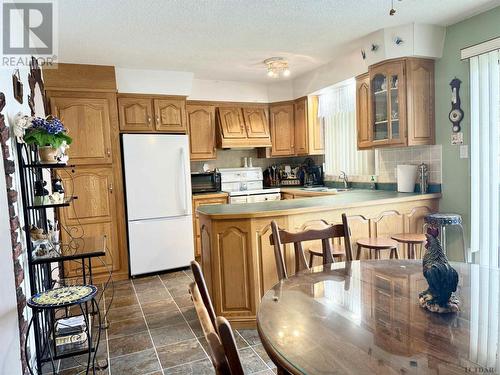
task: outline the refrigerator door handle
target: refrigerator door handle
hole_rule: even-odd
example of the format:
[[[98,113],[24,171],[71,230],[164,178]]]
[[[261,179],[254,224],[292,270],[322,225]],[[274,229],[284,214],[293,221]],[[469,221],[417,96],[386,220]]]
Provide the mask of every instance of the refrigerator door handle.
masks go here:
[[[183,202],[183,206],[184,214],[187,215],[188,213],[188,205],[187,201],[188,195],[186,190],[188,181],[187,183],[186,171],[185,156],[185,152],[184,148],[180,148],[181,160],[181,168],[182,178],[184,183],[181,190],[182,190],[184,195],[182,200]]]

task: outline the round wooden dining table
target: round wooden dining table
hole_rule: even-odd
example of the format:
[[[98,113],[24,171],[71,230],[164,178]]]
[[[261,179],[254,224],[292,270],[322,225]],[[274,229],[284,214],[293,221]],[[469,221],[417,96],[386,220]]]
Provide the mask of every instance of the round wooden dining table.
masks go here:
[[[461,303],[459,312],[446,314],[431,313],[419,306],[418,293],[428,288],[422,273],[422,260],[363,260],[344,263],[335,263],[306,270],[278,283],[263,296],[257,318],[257,327],[264,348],[281,373],[300,374],[464,374],[468,373],[500,374],[500,309],[500,269],[464,263],[450,263],[459,273],[459,285],[456,294]]]

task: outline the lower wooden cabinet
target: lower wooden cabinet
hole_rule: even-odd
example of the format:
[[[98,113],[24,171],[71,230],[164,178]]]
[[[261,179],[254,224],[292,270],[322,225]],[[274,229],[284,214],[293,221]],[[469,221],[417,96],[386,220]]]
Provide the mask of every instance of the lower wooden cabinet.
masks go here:
[[[225,193],[209,193],[207,194],[193,195],[192,199],[193,215],[193,229],[194,237],[195,259],[199,260],[201,256],[201,230],[199,220],[199,216],[196,212],[196,210],[199,206],[203,205],[224,204],[228,203],[228,195]]]
[[[102,250],[102,238],[105,237],[105,247],[106,255],[104,259],[106,266],[97,259],[93,259],[93,267],[94,276],[106,278],[109,268],[113,271],[114,276],[123,276],[128,275],[128,264],[126,247],[120,246],[119,233],[119,224],[124,216],[118,214],[118,209],[122,202],[118,199],[118,195],[115,190],[119,187],[115,184],[113,168],[109,167],[78,167],[74,172],[64,171],[58,172],[64,186],[66,196],[77,196],[70,206],[59,209],[59,215],[61,222],[61,238],[63,245],[63,251],[66,255],[83,252]],[[68,270],[71,276],[76,268],[81,270],[81,266],[76,264]]]
[[[216,141],[215,106],[209,105],[197,105],[189,104],[186,106],[187,118],[187,122],[190,145],[190,160],[201,160],[216,159]]]

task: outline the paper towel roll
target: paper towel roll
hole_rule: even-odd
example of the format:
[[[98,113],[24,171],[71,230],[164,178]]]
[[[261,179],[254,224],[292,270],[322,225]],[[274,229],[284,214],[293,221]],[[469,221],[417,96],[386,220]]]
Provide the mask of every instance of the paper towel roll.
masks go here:
[[[397,192],[414,192],[417,175],[417,165],[397,165]]]

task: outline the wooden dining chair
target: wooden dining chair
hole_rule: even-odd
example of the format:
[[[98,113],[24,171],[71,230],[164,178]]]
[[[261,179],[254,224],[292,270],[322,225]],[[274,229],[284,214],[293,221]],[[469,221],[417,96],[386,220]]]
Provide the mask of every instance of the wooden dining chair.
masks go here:
[[[323,255],[322,246],[320,243],[314,243],[305,247],[305,252],[309,254],[309,265],[310,269],[313,265],[314,259],[316,257],[322,258]],[[340,243],[340,240],[336,241],[332,238],[332,256],[334,261],[339,260],[346,259],[345,244]],[[302,228],[305,230],[312,229],[323,229],[332,225],[325,220],[322,219],[311,222],[306,223]],[[343,238],[348,247],[350,248],[350,232],[347,221],[347,217],[344,213],[342,216],[342,224],[344,233],[338,233],[340,234],[338,238]]]
[[[270,242],[274,249],[275,258],[279,280],[283,280],[289,277],[286,268],[283,255],[284,245],[293,243],[295,255],[295,273],[309,268],[305,259],[302,242],[317,240],[321,240],[322,244],[322,252],[323,264],[328,264],[333,262],[332,249],[332,239],[341,237],[344,238],[345,253],[346,261],[352,261],[352,255],[350,241],[350,233],[348,228],[346,215],[342,214],[342,224],[331,225],[323,229],[310,229],[305,231],[293,233],[280,229],[275,221],[271,222],[272,233],[270,236]]]
[[[206,309],[207,311],[213,326],[216,327],[216,316],[215,312],[208,290],[202,271],[201,267],[198,262],[193,260],[190,264],[193,275],[195,281]]]
[[[243,369],[236,345],[234,336],[229,322],[224,317],[217,317],[214,325],[211,320],[209,313],[205,305],[204,301],[196,283],[192,282],[189,286],[189,289],[199,321],[208,345],[208,350],[216,375],[244,375]]]

